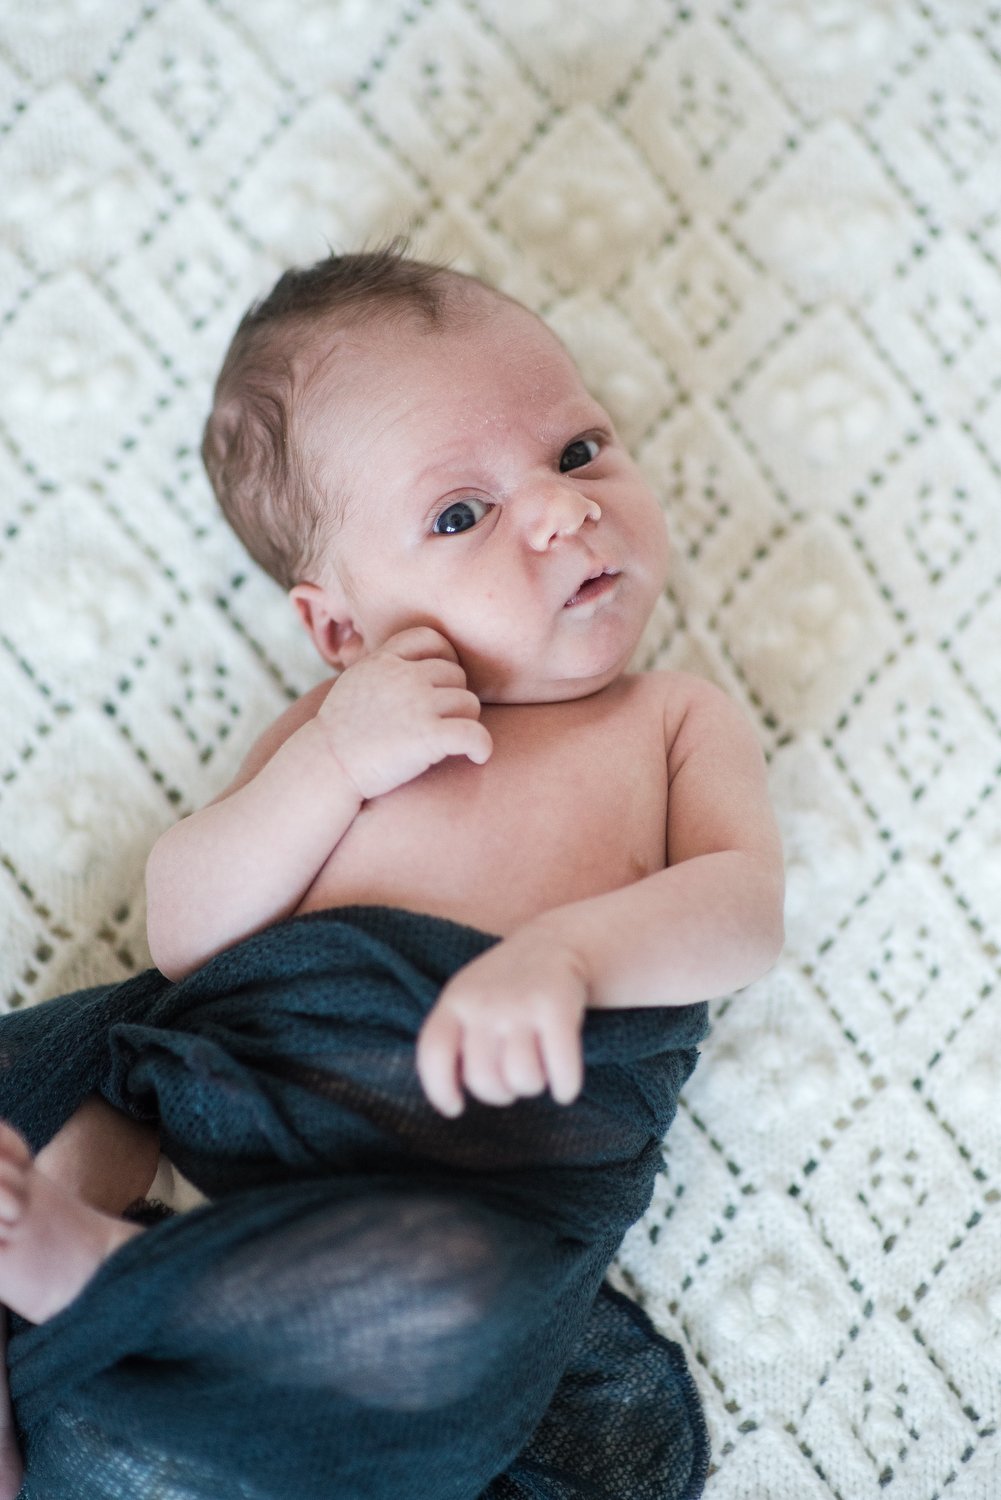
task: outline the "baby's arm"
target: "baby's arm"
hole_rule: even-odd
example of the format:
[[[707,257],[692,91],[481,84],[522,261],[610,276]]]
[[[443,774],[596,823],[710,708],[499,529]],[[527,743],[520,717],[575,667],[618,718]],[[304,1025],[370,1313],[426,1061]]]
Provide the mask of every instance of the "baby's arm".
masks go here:
[[[668,777],[667,868],[625,887],[559,907],[533,918],[453,976],[426,1020],[418,1041],[417,1068],[430,1101],[446,1115],[461,1111],[463,1085],[484,1102],[503,1105],[550,1088],[558,1102],[571,1102],[584,1082],[579,1032],[586,1009],[679,1005],[723,996],[761,976],[776,960],[783,940],[783,871],[780,839],[768,799],[764,760],[755,734],[735,705],[711,684],[679,674],[665,675],[665,740]]]
[[[720,997],[747,985],[771,969],[783,945],[784,876],[781,842],[768,796],[765,761],[755,732],[732,700],[708,681],[672,673],[673,687],[665,702],[665,733],[668,771],[667,868],[632,885],[556,909],[539,919],[554,937],[558,934],[577,952],[589,978],[589,1007],[619,1008],[683,1004]]]
[[[167,830],[153,847],[146,868],[149,946],[154,962],[170,979],[183,977],[218,952],[294,910],[365,801],[404,784],[449,754],[465,754],[481,764],[491,753],[490,735],[478,721],[480,702],[467,688],[453,648],[440,633],[425,626],[401,631],[331,681],[319,685],[285,712],[254,746],[233,783],[211,803]]]

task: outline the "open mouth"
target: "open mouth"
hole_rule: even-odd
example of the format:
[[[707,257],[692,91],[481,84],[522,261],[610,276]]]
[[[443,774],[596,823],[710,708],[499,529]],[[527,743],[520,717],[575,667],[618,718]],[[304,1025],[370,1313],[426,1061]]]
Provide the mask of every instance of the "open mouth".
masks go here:
[[[571,608],[601,597],[610,591],[614,586],[614,580],[618,575],[617,570],[604,569],[584,580],[573,595],[566,602],[563,608]]]

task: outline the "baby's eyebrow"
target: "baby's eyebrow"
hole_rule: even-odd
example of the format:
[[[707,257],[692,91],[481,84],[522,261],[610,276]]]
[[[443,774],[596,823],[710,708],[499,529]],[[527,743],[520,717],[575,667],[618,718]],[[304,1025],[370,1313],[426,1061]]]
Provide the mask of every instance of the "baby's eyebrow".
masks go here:
[[[539,426],[539,439],[547,446],[566,436],[590,428],[611,429],[610,417],[593,397],[583,399],[575,399],[562,405],[544,416]]]
[[[437,486],[441,485],[443,477],[453,476],[461,476],[464,470],[472,466],[472,461],[463,455],[455,457],[449,456],[434,460],[423,468],[410,479],[409,486],[412,490],[417,490],[432,476],[436,476]]]
[[[588,396],[564,402],[552,411],[541,414],[534,433],[542,447],[549,448],[589,429],[597,429],[611,433],[612,425],[609,416],[594,398]],[[480,455],[469,449],[446,450],[410,478],[408,488],[415,493],[433,476],[436,482],[435,487],[444,491],[472,480],[472,472],[480,463]]]

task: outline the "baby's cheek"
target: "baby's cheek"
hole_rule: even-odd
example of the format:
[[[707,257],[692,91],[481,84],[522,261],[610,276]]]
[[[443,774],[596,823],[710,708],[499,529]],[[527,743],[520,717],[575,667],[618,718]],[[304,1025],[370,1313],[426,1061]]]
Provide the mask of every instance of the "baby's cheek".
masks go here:
[[[654,597],[662,591],[669,577],[672,549],[665,516],[658,506],[652,513],[636,548],[636,557],[649,577]]]

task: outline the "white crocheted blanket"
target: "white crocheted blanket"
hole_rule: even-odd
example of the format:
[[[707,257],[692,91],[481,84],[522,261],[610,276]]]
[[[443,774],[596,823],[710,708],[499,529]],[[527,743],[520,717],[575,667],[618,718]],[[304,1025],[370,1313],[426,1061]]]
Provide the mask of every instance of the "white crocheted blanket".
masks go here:
[[[772,976],[714,1010],[714,1031],[666,1148],[667,1170],[648,1215],[627,1237],[613,1275],[687,1351],[712,1427],[711,1500],[991,1499],[1001,1493],[1001,1072],[1001,797],[1001,10],[990,0],[202,0],[7,0],[0,18],[0,994],[16,1006],[145,968],[143,859],[159,831],[220,789],[261,727],[323,674],[280,591],[252,567],[214,512],[196,452],[211,383],[237,317],[285,265],[409,227],[418,250],[451,254],[548,315],[616,416],[665,502],[675,542],[674,574],[641,658],[704,672],[744,703],[766,746],[789,859],[788,951]]]

